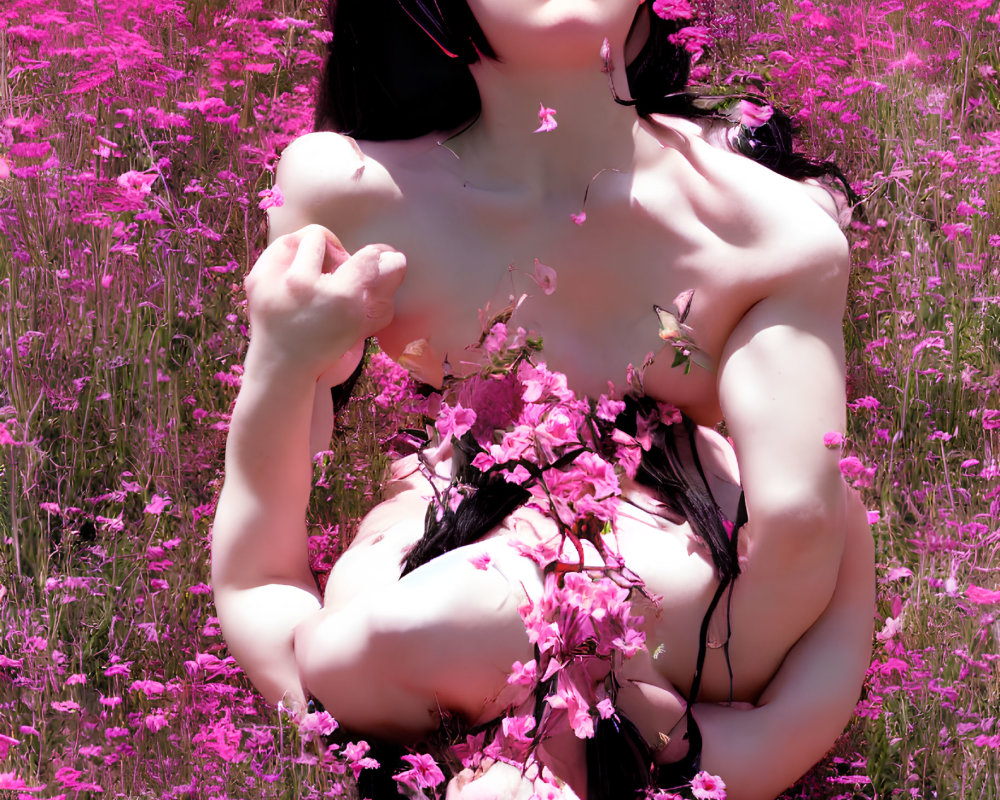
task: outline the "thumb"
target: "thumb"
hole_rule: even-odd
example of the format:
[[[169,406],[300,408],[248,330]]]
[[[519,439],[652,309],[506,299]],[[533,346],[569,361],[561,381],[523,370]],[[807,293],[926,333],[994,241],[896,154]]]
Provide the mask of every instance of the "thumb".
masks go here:
[[[402,253],[385,244],[372,244],[361,248],[340,265],[332,274],[324,275],[324,279],[332,286],[357,285],[367,292],[392,295],[402,282],[406,269],[406,259]]]

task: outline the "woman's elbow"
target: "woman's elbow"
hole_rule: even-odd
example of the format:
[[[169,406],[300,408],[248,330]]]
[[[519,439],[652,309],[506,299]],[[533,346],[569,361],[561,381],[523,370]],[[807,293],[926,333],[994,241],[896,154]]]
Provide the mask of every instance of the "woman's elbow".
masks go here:
[[[786,560],[792,565],[819,560],[826,564],[839,565],[843,550],[847,518],[845,486],[839,478],[833,485],[822,487],[810,482],[786,483],[780,490],[768,492],[766,496],[748,499],[748,515],[754,534],[774,556]]]

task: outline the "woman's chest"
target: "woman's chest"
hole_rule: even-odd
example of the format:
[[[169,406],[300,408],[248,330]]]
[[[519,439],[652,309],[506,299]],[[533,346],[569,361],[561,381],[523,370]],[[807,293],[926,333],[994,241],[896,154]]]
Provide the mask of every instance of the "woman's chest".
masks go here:
[[[498,319],[504,321],[512,337],[519,327],[542,338],[544,359],[551,368],[567,374],[571,388],[592,396],[607,390],[607,381],[623,386],[628,365],[639,368],[655,355],[660,395],[681,405],[697,405],[715,391],[711,366],[672,369],[675,342],[664,339],[664,323],[683,316],[674,299],[688,292],[684,335],[708,354],[717,354],[752,293],[726,269],[727,247],[692,218],[684,229],[668,227],[628,201],[593,206],[579,225],[557,204],[487,204],[474,192],[442,193],[407,201],[404,213],[388,215],[361,232],[360,241],[385,241],[407,254],[407,277],[397,295],[394,322],[378,336],[387,354],[429,372],[428,379],[444,360],[455,373],[477,358],[474,346]]]

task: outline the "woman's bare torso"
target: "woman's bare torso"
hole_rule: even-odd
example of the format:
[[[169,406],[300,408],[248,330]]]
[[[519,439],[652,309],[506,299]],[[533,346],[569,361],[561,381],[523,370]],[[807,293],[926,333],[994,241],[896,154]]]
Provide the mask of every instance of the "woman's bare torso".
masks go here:
[[[645,393],[677,406],[702,425],[712,426],[721,419],[714,371],[702,367],[672,368],[673,350],[660,339],[653,303],[669,309],[675,295],[694,290],[688,323],[699,348],[717,365],[730,333],[748,309],[802,269],[796,257],[815,231],[831,227],[832,201],[822,189],[797,184],[719,146],[723,132],[707,133],[690,120],[662,119],[662,124],[636,123],[634,161],[630,168],[596,175],[583,208],[584,184],[576,197],[531,195],[500,180],[488,186],[468,185],[459,159],[433,136],[409,142],[361,143],[361,151],[345,154],[345,140],[335,134],[313,134],[344,162],[333,169],[351,174],[351,191],[316,198],[313,220],[336,232],[350,252],[370,242],[387,242],[407,255],[408,275],[397,295],[394,321],[379,336],[380,345],[393,359],[403,357],[420,378],[435,383],[444,362],[457,373],[481,331],[478,309],[496,312],[527,293],[511,322],[541,334],[547,365],[567,375],[571,389],[593,396],[607,390],[608,380],[622,386],[627,365],[639,366],[653,353],[644,377]],[[615,544],[651,592],[664,597],[659,610],[645,607],[647,640],[658,672],[684,692],[689,688],[697,655],[698,627],[717,584],[710,558],[686,524],[673,524],[655,513],[647,499],[625,508]],[[423,478],[402,468],[392,497],[367,516],[354,544],[336,565],[328,583],[326,606],[332,608],[396,579],[402,554],[421,536],[429,488]],[[776,595],[773,615],[745,614],[737,581],[731,650],[736,700],[755,700],[814,614],[803,610],[802,619]],[[701,697],[706,700],[729,699],[729,678],[721,649],[709,650]],[[533,279],[536,259],[557,272],[557,290],[546,296]],[[705,457],[719,474],[736,477],[722,450],[712,456]],[[717,613],[711,634],[721,639],[724,617]],[[582,225],[574,224],[569,214],[584,210],[588,216]]]

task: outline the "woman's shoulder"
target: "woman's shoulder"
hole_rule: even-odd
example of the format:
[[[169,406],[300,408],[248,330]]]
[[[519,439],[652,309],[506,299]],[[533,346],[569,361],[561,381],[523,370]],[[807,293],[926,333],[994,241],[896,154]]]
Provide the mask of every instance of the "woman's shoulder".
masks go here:
[[[282,152],[276,172],[276,183],[281,192],[282,204],[269,209],[271,228],[283,233],[317,221],[340,235],[360,228],[370,218],[390,206],[399,199],[400,193],[390,169],[372,152],[379,148],[361,145],[349,136],[330,131],[317,131],[305,134],[293,140]]]
[[[846,239],[842,229],[847,202],[833,195],[825,185],[816,180],[798,181],[784,176],[735,150],[731,143],[735,126],[723,120],[699,119],[654,115],[646,125],[648,147],[681,154],[685,166],[693,177],[691,194],[705,223],[723,238],[766,252],[794,253],[805,262],[813,262],[816,257],[828,258],[846,252]],[[671,171],[669,160],[664,156],[661,169]]]

